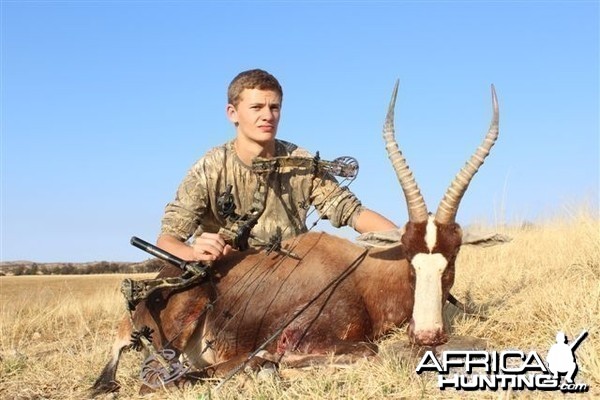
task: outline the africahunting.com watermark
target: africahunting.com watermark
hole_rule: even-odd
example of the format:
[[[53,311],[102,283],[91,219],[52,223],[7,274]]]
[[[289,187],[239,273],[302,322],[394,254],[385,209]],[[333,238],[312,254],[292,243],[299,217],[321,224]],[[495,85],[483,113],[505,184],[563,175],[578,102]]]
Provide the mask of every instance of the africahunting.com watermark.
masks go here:
[[[493,351],[472,350],[468,351],[443,351],[439,357],[432,351],[427,351],[423,356],[416,369],[417,374],[430,371],[438,373],[438,386],[441,390],[452,389],[469,391],[484,390],[531,390],[554,391],[559,390],[564,393],[572,393],[587,392],[590,386],[585,383],[576,382],[575,377],[578,371],[577,361],[575,355],[575,351],[588,334],[585,329],[577,338],[569,343],[564,333],[559,331],[556,336],[556,342],[550,349],[545,360],[535,351],[525,352],[517,350]]]

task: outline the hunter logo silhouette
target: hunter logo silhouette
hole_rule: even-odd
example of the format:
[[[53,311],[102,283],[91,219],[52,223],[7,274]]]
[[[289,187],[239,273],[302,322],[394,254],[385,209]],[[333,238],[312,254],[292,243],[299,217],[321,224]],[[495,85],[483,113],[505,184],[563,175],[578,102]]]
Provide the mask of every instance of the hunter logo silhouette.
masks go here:
[[[588,336],[588,331],[584,330],[577,338],[570,343],[567,342],[567,338],[563,331],[558,331],[556,337],[556,344],[553,345],[548,352],[547,359],[548,368],[552,373],[554,378],[559,378],[559,375],[566,374],[567,383],[574,383],[574,378],[578,370],[578,367],[575,356],[575,351],[579,344]]]
[[[534,350],[527,352],[518,349],[502,350],[447,350],[437,354],[432,350],[427,350],[414,371],[418,374],[429,372],[434,372],[438,374],[438,387],[442,390],[452,389],[469,391],[480,390],[528,390],[559,391],[563,393],[583,393],[588,391],[590,387],[587,383],[582,382],[576,383],[574,379],[578,371],[578,366],[575,353],[578,347],[588,335],[588,330],[583,330],[577,338],[569,342],[563,330],[556,333],[556,343],[551,346],[545,360]]]

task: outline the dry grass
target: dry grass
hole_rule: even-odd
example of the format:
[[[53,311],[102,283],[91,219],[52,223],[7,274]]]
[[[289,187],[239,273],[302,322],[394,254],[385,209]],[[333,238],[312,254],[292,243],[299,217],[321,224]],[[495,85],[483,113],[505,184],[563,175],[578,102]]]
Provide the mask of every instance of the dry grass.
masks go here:
[[[589,329],[589,335],[576,352],[580,368],[576,381],[590,384],[589,393],[565,395],[577,399],[600,397],[600,228],[597,216],[582,210],[567,216],[547,220],[536,227],[504,230],[515,238],[511,244],[487,249],[463,248],[457,264],[457,276],[454,294],[479,308],[490,317],[486,322],[455,315],[453,322],[454,334],[486,338],[493,349],[538,350],[543,357],[552,344],[557,330],[564,330],[571,339],[584,329]],[[29,276],[0,278],[0,397],[4,399],[44,399],[87,398],[88,391],[107,359],[114,329],[124,309],[122,298],[118,290],[122,275],[99,275],[95,276]],[[414,370],[417,361],[395,356],[388,345],[406,339],[404,329],[382,342],[382,356],[380,362],[363,362],[347,367],[324,367],[301,370],[282,370],[282,378],[261,380],[243,374],[230,381],[217,393],[207,385],[181,391],[156,393],[148,398],[193,399],[213,398],[220,399],[255,398],[263,399],[336,398],[366,399],[385,398],[529,398],[566,397],[560,393],[536,392],[469,392],[439,391],[434,375],[415,375]],[[143,356],[136,353],[126,353],[118,374],[122,386],[119,398],[137,398],[139,365]]]

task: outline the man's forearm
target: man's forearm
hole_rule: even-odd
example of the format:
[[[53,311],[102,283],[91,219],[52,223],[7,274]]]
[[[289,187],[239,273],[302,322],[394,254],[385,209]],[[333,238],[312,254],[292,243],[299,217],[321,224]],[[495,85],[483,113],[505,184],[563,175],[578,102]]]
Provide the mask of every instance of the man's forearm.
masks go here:
[[[394,223],[378,213],[368,209],[363,209],[356,217],[354,223],[354,229],[359,233],[363,233],[375,231],[382,231],[396,229],[398,228]]]
[[[164,234],[158,237],[157,246],[166,251],[184,260],[189,261],[194,261],[193,251],[192,247],[173,236],[166,234]]]

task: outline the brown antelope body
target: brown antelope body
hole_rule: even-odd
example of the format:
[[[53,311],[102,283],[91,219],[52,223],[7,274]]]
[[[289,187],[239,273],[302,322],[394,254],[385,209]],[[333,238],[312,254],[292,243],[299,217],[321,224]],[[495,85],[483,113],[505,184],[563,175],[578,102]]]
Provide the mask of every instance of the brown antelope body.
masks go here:
[[[291,249],[300,259],[251,250],[235,254],[215,264],[211,277],[194,287],[178,291],[166,290],[154,293],[139,305],[133,314],[133,321],[137,329],[145,325],[155,330],[152,339],[157,350],[167,347],[184,354],[194,367],[211,375],[221,376],[239,365],[251,354],[256,353],[254,360],[278,360],[294,365],[304,359],[332,353],[364,356],[374,352],[374,346],[369,343],[408,321],[408,336],[414,344],[433,346],[447,342],[447,331],[442,318],[442,307],[454,282],[455,260],[461,245],[462,232],[455,219],[460,201],[469,183],[496,140],[498,133],[498,107],[495,93],[492,86],[493,114],[491,126],[482,144],[452,182],[434,215],[428,213],[424,200],[394,138],[393,114],[397,89],[396,83],[384,128],[384,137],[388,153],[406,197],[409,219],[399,245],[385,250],[367,250],[346,240],[323,233],[308,233],[283,243],[283,247]],[[130,318],[124,318],[119,330],[111,359],[94,385],[97,392],[114,390],[119,387],[114,380],[121,351],[129,346],[132,329]],[[181,272],[174,267],[165,267],[158,277],[176,276]]]

